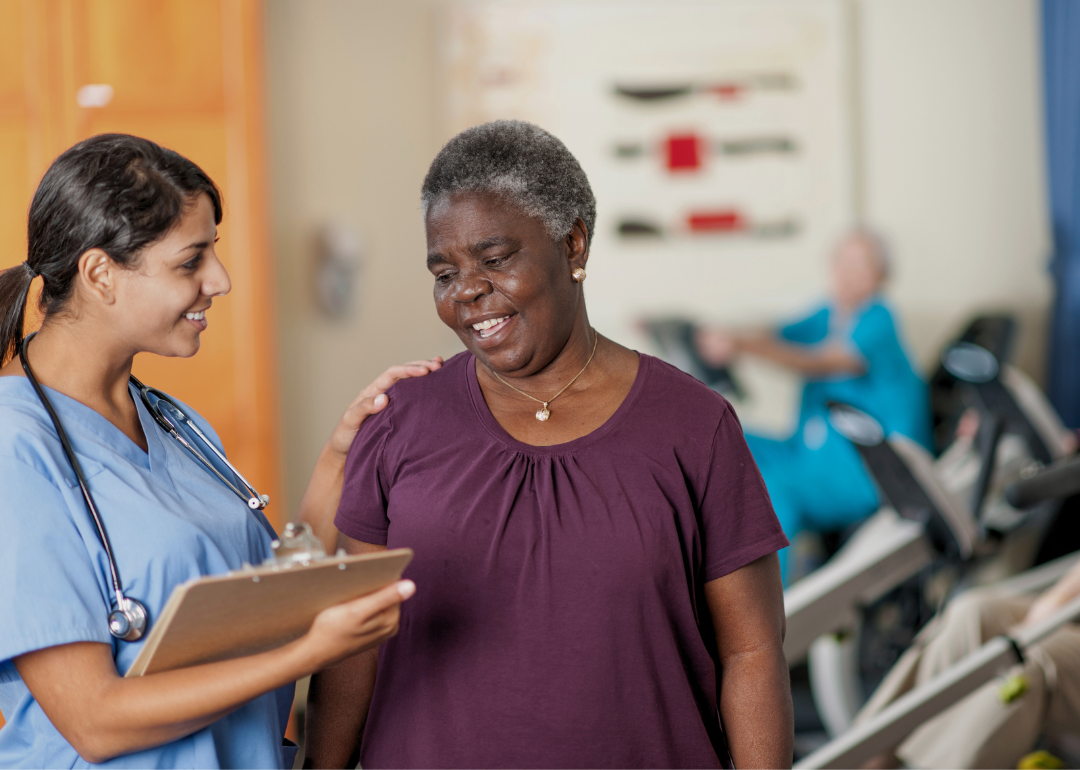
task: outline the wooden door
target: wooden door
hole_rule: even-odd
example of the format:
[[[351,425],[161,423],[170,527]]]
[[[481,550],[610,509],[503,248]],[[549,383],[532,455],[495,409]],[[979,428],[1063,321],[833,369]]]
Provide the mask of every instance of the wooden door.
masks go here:
[[[215,299],[200,352],[193,359],[168,359],[143,354],[134,362],[137,376],[192,405],[214,425],[235,465],[279,506],[285,498],[281,495],[272,273],[267,230],[263,124],[261,0],[0,0],[0,269],[25,260],[26,211],[35,186],[54,156],[81,139],[102,132],[124,132],[146,137],[183,154],[200,165],[221,188],[226,206],[218,250],[232,278],[232,294]],[[291,517],[273,504],[268,511],[277,525]],[[87,98],[86,85],[107,86]],[[101,98],[111,88],[111,99]]]
[[[36,97],[36,57],[32,55],[33,41],[27,38],[28,16],[22,0],[0,0],[0,114],[0,268],[8,267],[25,259],[26,241],[26,212],[30,196],[41,172],[38,159],[42,152],[36,145],[41,142],[40,115]]]

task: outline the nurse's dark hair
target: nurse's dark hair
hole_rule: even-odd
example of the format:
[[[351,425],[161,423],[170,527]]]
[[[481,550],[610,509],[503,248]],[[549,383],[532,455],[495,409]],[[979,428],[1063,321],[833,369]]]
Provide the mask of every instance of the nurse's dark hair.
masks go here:
[[[43,277],[40,306],[47,318],[61,310],[73,294],[80,258],[88,249],[102,249],[117,264],[129,269],[138,265],[141,250],[165,236],[200,195],[206,193],[212,202],[216,223],[222,219],[222,201],[219,191],[209,176],[190,160],[151,141],[126,134],[103,134],[84,140],[61,154],[47,170],[29,206],[27,261],[0,273],[0,364],[16,354],[23,333],[26,305],[34,274]]]
[[[498,120],[466,129],[448,141],[433,161],[422,185],[421,196],[422,211],[425,216],[432,205],[445,196],[463,192],[492,194],[519,208],[523,212],[540,220],[552,238],[560,239],[569,234],[578,218],[585,224],[587,235],[591,241],[596,215],[596,201],[587,176],[574,156],[558,138],[536,125],[518,120]]]

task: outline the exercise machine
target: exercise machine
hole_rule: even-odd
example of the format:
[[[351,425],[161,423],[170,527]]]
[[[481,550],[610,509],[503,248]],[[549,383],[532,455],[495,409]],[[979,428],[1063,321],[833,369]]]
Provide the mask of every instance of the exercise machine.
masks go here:
[[[1080,620],[1080,597],[1044,621],[1006,636],[996,637],[931,681],[905,694],[869,720],[852,728],[797,763],[796,768],[840,768],[857,767],[872,758],[895,748],[914,730],[1023,659],[1026,650],[1068,623]],[[1080,493],[1080,457],[1069,457],[1008,486],[1006,496],[1015,506],[1029,507]],[[1080,551],[1036,568],[1004,582],[999,587],[1006,595],[1017,595],[1044,590],[1054,583],[1080,560]]]
[[[788,626],[785,649],[790,664],[808,658],[811,687],[817,712],[830,736],[846,732],[869,691],[933,613],[954,589],[1006,577],[1030,566],[1038,539],[1054,513],[1053,502],[1020,512],[1005,500],[1004,483],[1030,473],[1070,452],[1069,435],[1038,388],[1023,374],[1001,363],[987,349],[965,342],[948,347],[941,360],[962,387],[965,402],[980,414],[978,436],[936,460],[920,446],[900,435],[886,437],[875,419],[847,405],[833,404],[829,418],[834,427],[855,444],[888,505],[868,520],[828,563],[784,592]],[[866,659],[872,657],[873,671],[865,676]]]

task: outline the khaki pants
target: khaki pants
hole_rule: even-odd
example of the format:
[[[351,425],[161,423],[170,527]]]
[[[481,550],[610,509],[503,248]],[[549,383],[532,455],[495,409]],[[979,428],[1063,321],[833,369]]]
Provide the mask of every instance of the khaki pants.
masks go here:
[[[894,752],[907,766],[919,768],[1015,768],[1020,757],[1031,751],[1040,733],[1080,733],[1080,626],[1071,623],[1027,651],[1025,664],[1015,666],[1008,675],[1022,673],[1029,683],[1025,693],[1006,705],[998,695],[1004,678],[991,681],[917,729]],[[909,690],[929,680],[995,636],[1020,623],[1034,600],[1035,596],[1005,596],[991,587],[962,593],[920,633],[912,647],[898,661],[855,720],[863,722]]]

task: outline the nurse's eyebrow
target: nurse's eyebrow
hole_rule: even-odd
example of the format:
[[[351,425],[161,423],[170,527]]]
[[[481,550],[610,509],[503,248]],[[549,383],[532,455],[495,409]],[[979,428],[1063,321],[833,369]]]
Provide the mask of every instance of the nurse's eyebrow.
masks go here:
[[[176,252],[177,254],[182,253],[191,249],[197,249],[201,250],[207,248],[212,244],[208,241],[201,241],[196,243],[190,244],[180,249]],[[216,243],[220,240],[220,236],[216,236],[211,243]]]

